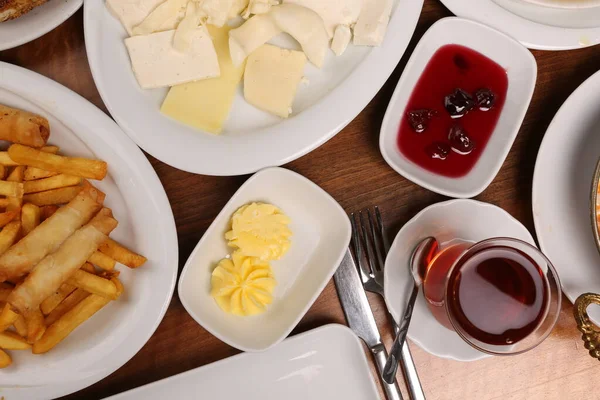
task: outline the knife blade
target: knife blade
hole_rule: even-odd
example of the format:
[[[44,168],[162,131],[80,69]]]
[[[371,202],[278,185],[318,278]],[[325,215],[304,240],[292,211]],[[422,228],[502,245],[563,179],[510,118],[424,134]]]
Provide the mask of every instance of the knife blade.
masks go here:
[[[334,279],[336,287],[348,325],[358,337],[363,340],[373,355],[378,369],[379,377],[388,400],[402,400],[402,396],[397,381],[392,384],[387,384],[382,378],[382,373],[387,357],[387,352],[383,344],[371,309],[364,289],[361,282],[356,265],[349,250],[348,249],[339,267],[334,275]]]

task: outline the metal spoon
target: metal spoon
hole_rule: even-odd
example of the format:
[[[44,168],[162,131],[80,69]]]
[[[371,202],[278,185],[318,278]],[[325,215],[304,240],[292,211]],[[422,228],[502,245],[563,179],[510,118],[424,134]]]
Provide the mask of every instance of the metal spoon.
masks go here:
[[[399,327],[397,335],[391,349],[382,374],[384,380],[388,383],[394,382],[398,366],[398,361],[401,357],[402,349],[406,337],[415,303],[419,289],[422,283],[422,278],[430,261],[438,250],[438,243],[436,239],[432,237],[428,237],[420,242],[412,253],[409,264],[411,274],[414,281],[414,286]]]

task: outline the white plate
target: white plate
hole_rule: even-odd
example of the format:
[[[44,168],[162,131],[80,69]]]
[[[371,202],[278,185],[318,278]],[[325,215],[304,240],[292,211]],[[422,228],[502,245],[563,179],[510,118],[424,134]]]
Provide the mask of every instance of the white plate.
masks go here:
[[[583,29],[587,28],[591,29],[600,27],[600,5],[587,7],[583,8],[573,4],[572,7],[555,7],[527,2],[523,0],[492,0],[512,13],[538,23],[557,27]],[[572,5],[568,2],[561,2],[566,5]]]
[[[400,174],[423,187],[446,196],[463,198],[474,197],[483,191],[494,179],[501,167],[517,135],[529,105],[534,89],[537,76],[537,64],[531,52],[509,36],[476,22],[460,18],[452,17],[437,21],[425,34],[415,49],[396,87],[382,123],[380,138],[380,150],[387,163]],[[479,159],[471,171],[463,177],[457,178],[446,177],[429,171],[408,160],[399,150],[397,142],[399,127],[406,110],[406,106],[419,79],[435,52],[440,48],[449,44],[459,44],[474,50],[493,60],[506,70],[509,84],[505,103],[493,133]]]
[[[536,232],[541,249],[553,263],[560,277],[563,292],[572,303],[580,295],[587,292],[600,293],[600,257],[594,241],[590,212],[590,197],[594,170],[600,155],[600,71],[587,80],[570,96],[557,113],[546,132],[538,154],[533,180],[532,205]],[[600,322],[600,313],[598,308],[591,307],[588,312],[595,322]]]
[[[522,224],[501,208],[493,205],[472,200],[450,200],[427,207],[405,224],[396,237],[386,258],[384,282],[386,305],[397,322],[402,315],[413,284],[412,278],[409,273],[408,265],[411,254],[419,241],[428,236],[434,236],[442,246],[453,239],[461,239],[476,242],[495,237],[509,237],[519,239],[534,245],[534,241],[530,233]],[[409,337],[423,349],[436,356],[462,361],[473,361],[490,356],[478,351],[469,345],[454,332],[441,325],[430,312],[421,290],[417,299],[408,333]]]
[[[235,400],[329,400],[333,399],[356,400],[374,400],[379,398],[361,342],[350,329],[342,325],[330,324],[290,338],[264,353],[246,353],[232,357],[111,397],[110,400],[131,400],[135,399],[156,400],[173,399],[184,400],[188,399]]]
[[[544,50],[567,50],[592,46],[600,43],[600,22],[596,28],[577,29],[560,27],[538,23],[513,13],[497,4],[492,0],[440,0],[452,12],[458,16],[478,21],[502,31],[513,37],[529,48]]]
[[[12,48],[23,44],[38,38],[47,33],[61,24],[77,11],[83,3],[83,0],[49,0],[48,2],[36,8],[30,12],[16,19],[4,22],[0,22],[0,51]]]
[[[183,306],[198,323],[221,340],[243,351],[262,351],[283,340],[298,323],[329,281],[340,263],[349,244],[351,233],[350,222],[345,212],[332,197],[315,184],[297,173],[281,168],[274,167],[260,171],[246,181],[225,206],[208,229],[188,259],[180,277],[178,291]],[[230,218],[238,208],[252,202],[265,202],[278,206],[291,220],[290,228],[293,234],[289,251],[279,260],[271,263],[277,284],[273,302],[262,315],[250,317],[242,317],[224,313],[210,295],[210,280],[212,271],[218,262],[232,252],[223,236],[230,228]]]
[[[53,81],[21,68],[0,62],[0,103],[20,108],[44,115],[49,119],[51,130],[50,143],[60,146],[65,154],[101,158],[109,163],[109,174],[105,180],[95,183],[107,196],[106,205],[112,208],[119,224],[112,237],[148,257],[149,262],[134,272],[123,266],[119,267],[125,291],[122,297],[109,305],[78,328],[53,350],[44,355],[34,355],[28,352],[12,351],[13,365],[0,373],[0,395],[10,400],[23,399],[52,398],[67,394],[91,385],[115,371],[137,353],[155,331],[169,304],[175,284],[178,262],[177,238],[172,212],[165,193],[155,172],[140,150],[129,140],[112,120],[84,99]]]
[[[141,90],[135,79],[123,40],[126,36],[125,30],[106,8],[104,0],[88,0],[85,7],[85,35],[87,52],[93,77],[102,99],[117,122],[138,145],[158,159],[177,168],[190,172],[209,175],[240,175],[254,172],[265,167],[281,165],[301,157],[329,140],[362,111],[382,86],[398,64],[412,36],[422,8],[423,0],[398,0],[382,48],[350,46],[345,54],[336,58],[330,51],[322,71],[308,64],[304,73],[311,83],[301,86],[294,105],[295,115],[286,120],[281,120],[265,113],[246,103],[239,87],[227,125],[221,135],[215,136],[186,126],[161,114],[159,108],[166,93],[165,89]],[[278,44],[295,46],[292,39]]]

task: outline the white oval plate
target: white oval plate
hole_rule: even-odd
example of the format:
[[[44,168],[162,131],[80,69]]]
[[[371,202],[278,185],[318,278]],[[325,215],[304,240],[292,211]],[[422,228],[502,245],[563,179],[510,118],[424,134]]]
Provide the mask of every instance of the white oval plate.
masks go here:
[[[600,293],[600,256],[595,244],[590,212],[590,200],[594,170],[600,155],[600,71],[581,85],[565,102],[555,116],[546,132],[537,157],[533,181],[532,204],[536,232],[541,249],[553,263],[560,277],[563,292],[573,303],[579,295],[588,292]],[[600,311],[593,307],[587,311],[595,322],[600,322]]]
[[[110,118],[84,99],[55,82],[27,70],[5,63],[0,63],[0,103],[41,114],[49,119],[51,130],[50,143],[60,146],[65,154],[101,158],[109,163],[109,175],[104,181],[94,183],[107,194],[106,205],[112,209],[120,224],[112,235],[115,239],[148,257],[147,264],[134,271],[119,265],[125,292],[120,299],[110,304],[79,327],[66,339],[51,351],[43,355],[34,355],[29,352],[12,351],[13,365],[3,370],[0,376],[0,395],[12,400],[21,399],[55,398],[87,387],[115,371],[137,353],[153,333],[166,312],[174,289],[178,264],[177,238],[172,212],[165,193],[155,172],[140,150],[126,136]]]
[[[384,278],[385,297],[387,306],[394,319],[399,322],[414,282],[409,273],[408,264],[412,252],[420,240],[429,236],[435,237],[441,245],[455,239],[462,239],[475,242],[495,237],[513,237],[535,245],[530,233],[523,225],[504,210],[494,205],[472,200],[452,200],[435,204],[423,210],[404,225],[397,235],[386,258]],[[422,348],[434,355],[459,361],[473,361],[489,357],[487,354],[480,352],[469,345],[454,332],[441,325],[430,312],[421,290],[416,302],[409,330],[407,335]]]
[[[581,48],[595,45],[600,43],[600,25],[596,28],[576,29],[553,26],[535,22],[513,13],[497,4],[492,0],[440,0],[453,13],[458,16],[478,21],[502,31],[513,37],[529,48],[543,50],[565,50]]]
[[[190,172],[208,175],[238,175],[252,173],[269,166],[278,166],[301,157],[329,140],[357,116],[381,88],[400,60],[412,36],[422,8],[423,0],[400,1],[393,13],[383,45],[377,49],[351,45],[343,56],[337,58],[330,51],[322,71],[308,64],[304,73],[311,83],[301,85],[294,105],[295,115],[286,120],[281,120],[265,113],[246,103],[239,87],[224,133],[216,136],[186,126],[161,114],[159,108],[166,93],[165,89],[141,90],[133,74],[128,54],[123,42],[126,32],[119,22],[107,9],[103,0],[88,0],[84,10],[86,48],[92,73],[100,95],[115,120],[136,143],[151,155],[172,166]],[[278,43],[289,47],[292,42]]]
[[[48,2],[36,8],[30,12],[16,19],[4,22],[0,22],[0,51],[12,48],[23,44],[38,38],[47,33],[61,24],[77,11],[83,3],[83,0],[49,0]]]
[[[220,399],[227,400],[235,399],[254,400],[329,400],[333,399],[356,400],[373,400],[379,397],[361,341],[348,327],[337,324],[329,324],[287,339],[272,349],[259,353],[244,353],[144,386],[114,396],[105,400],[162,400],[166,399],[191,400],[201,399],[212,400]],[[235,377],[235,384],[228,384],[230,377]]]
[[[286,169],[274,167],[262,170],[248,179],[232,197],[212,223],[191,254],[182,271],[178,287],[179,297],[186,311],[203,327],[222,341],[243,351],[262,351],[282,341],[292,330],[302,318],[330,280],[341,261],[349,245],[351,234],[350,221],[341,206],[325,191],[305,177]],[[218,262],[232,252],[223,236],[230,227],[230,218],[238,208],[246,204],[259,201],[274,204],[291,218],[290,228],[292,233],[290,250],[279,260],[272,262],[274,276],[278,283],[275,289],[273,302],[262,315],[242,317],[224,313],[210,295],[211,273]]]

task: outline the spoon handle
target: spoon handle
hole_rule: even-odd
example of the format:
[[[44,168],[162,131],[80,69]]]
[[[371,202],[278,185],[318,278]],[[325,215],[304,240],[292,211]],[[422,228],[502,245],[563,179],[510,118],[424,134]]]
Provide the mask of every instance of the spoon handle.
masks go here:
[[[401,359],[402,347],[405,341],[413,311],[419,288],[416,284],[413,289],[400,324],[397,335],[391,349],[382,374],[383,379],[388,383],[394,383],[395,377],[398,367],[398,363]]]

